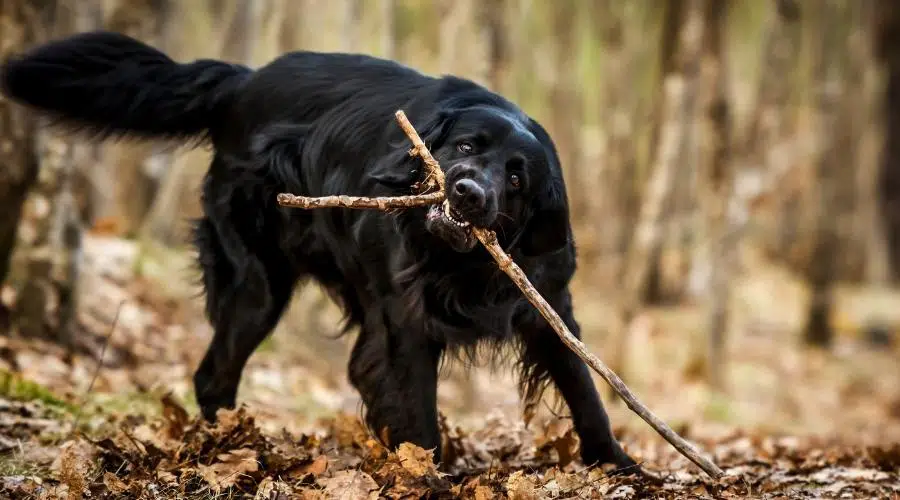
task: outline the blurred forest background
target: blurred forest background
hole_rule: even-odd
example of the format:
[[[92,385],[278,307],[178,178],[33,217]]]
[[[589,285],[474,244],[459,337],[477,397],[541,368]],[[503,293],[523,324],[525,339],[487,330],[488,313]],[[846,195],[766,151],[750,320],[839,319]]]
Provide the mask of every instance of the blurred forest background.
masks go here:
[[[891,0],[432,0],[0,0],[0,59],[66,33],[102,28],[127,33],[159,47],[176,59],[217,58],[259,66],[293,49],[361,52],[398,60],[430,74],[451,73],[473,79],[507,96],[548,127],[563,157],[579,254],[574,300],[588,346],[617,370],[651,408],[674,425],[728,429],[736,426],[786,432],[859,434],[875,440],[900,439],[900,132],[900,5]],[[150,143],[90,144],[43,129],[31,115],[0,97],[0,280],[5,281],[0,365],[9,376],[75,395],[86,391],[100,353],[110,344],[91,401],[136,411],[146,393],[169,389],[192,405],[190,377],[209,339],[187,237],[188,220],[199,214],[199,186],[209,161],[208,149],[181,150]],[[357,406],[345,379],[347,341],[328,338],[338,330],[339,313],[312,284],[301,288],[277,332],[252,359],[238,398],[278,416],[279,426]],[[520,412],[510,372],[453,368],[441,388],[442,410],[461,419],[495,409]],[[641,427],[642,423],[611,397],[598,379],[617,425]],[[123,304],[115,336],[109,331]]]

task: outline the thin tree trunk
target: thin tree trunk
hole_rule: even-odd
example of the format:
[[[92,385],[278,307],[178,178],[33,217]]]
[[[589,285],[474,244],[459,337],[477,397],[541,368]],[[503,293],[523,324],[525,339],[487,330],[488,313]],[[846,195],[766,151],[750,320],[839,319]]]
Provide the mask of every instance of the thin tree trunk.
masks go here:
[[[575,186],[584,186],[577,180],[582,173],[576,163],[579,156],[579,129],[583,120],[578,98],[579,90],[573,78],[575,74],[574,53],[576,41],[575,34],[575,26],[577,11],[576,0],[558,0],[551,8],[551,17],[553,41],[555,48],[555,67],[549,68],[553,73],[553,83],[550,90],[549,103],[550,128],[568,181]],[[584,213],[585,192],[575,196],[570,199],[572,213],[577,217]]]
[[[344,4],[343,6],[342,33],[343,31],[342,42],[343,46],[340,48],[345,52],[351,52],[358,51],[360,46],[360,34],[363,4],[361,0],[343,0]]]
[[[24,204],[29,190],[37,180],[38,168],[34,142],[35,124],[32,115],[22,108],[5,99],[0,99],[0,282],[5,282],[9,276],[13,254],[17,239]],[[0,17],[5,28],[0,34],[0,59],[4,60],[30,46],[38,37],[38,27],[41,21],[41,1],[21,0],[0,2]]]
[[[812,255],[806,273],[812,292],[804,333],[806,344],[827,347],[833,340],[833,329],[830,323],[837,258],[841,254],[839,232],[841,227],[839,220],[848,210],[846,194],[853,187],[852,180],[849,189],[842,185],[848,178],[841,170],[852,171],[846,167],[851,156],[847,150],[852,150],[849,100],[845,93],[848,88],[848,15],[853,15],[857,10],[837,0],[829,0],[821,3],[818,9],[809,9],[811,35],[816,42],[813,67],[817,129],[820,139],[816,168],[818,187],[815,239]]]
[[[602,71],[605,76],[599,114],[607,141],[607,145],[602,158],[603,167],[599,182],[603,193],[592,207],[592,211],[599,210],[610,214],[609,220],[602,222],[601,252],[622,254],[626,252],[631,229],[634,225],[639,202],[637,190],[641,177],[637,162],[637,143],[635,139],[639,94],[634,90],[633,81],[637,79],[637,54],[634,46],[644,34],[627,29],[625,4],[614,0],[605,0],[596,4],[596,10],[592,13],[597,25],[598,35],[603,44],[603,54]]]
[[[487,81],[490,88],[495,91],[502,93],[506,86],[506,77],[508,70],[510,49],[505,16],[507,0],[482,0],[480,18],[488,48],[487,53]]]
[[[691,140],[693,120],[697,99],[698,67],[703,35],[703,0],[686,0],[684,17],[668,21],[679,23],[677,29],[678,37],[671,57],[662,57],[661,62],[669,71],[663,76],[663,94],[660,132],[654,164],[644,190],[640,211],[624,266],[620,315],[617,338],[617,347],[614,354],[615,371],[621,375],[625,364],[628,327],[641,306],[651,267],[662,243],[662,228],[666,213],[664,208],[671,197],[676,177],[684,166],[684,157]]]
[[[854,36],[859,48],[858,56],[853,58],[862,77],[859,92],[863,99],[863,105],[858,107],[859,115],[853,122],[862,124],[857,137],[859,170],[857,178],[858,221],[856,225],[864,229],[863,243],[864,281],[871,285],[886,286],[890,282],[891,268],[884,224],[885,219],[879,204],[879,169],[880,154],[884,147],[884,124],[880,118],[884,104],[885,74],[876,54],[875,40],[870,35],[876,28],[879,0],[861,0],[864,6]]]
[[[878,200],[887,247],[891,278],[894,283],[900,283],[900,6],[894,0],[876,0],[875,25],[873,29],[875,52],[882,65],[886,80],[884,84],[882,113],[880,121],[883,125],[884,134],[878,179]]]
[[[396,26],[397,8],[397,0],[381,0],[379,8],[380,34],[381,56],[388,59],[394,59],[397,57],[398,37]]]
[[[7,167],[15,175],[7,185],[18,190],[2,198],[15,218],[8,221],[16,236],[10,241],[8,233],[4,234],[5,265],[9,260],[10,242],[18,245],[15,258],[17,275],[11,277],[18,285],[13,322],[19,333],[26,336],[42,336],[54,331],[58,343],[71,346],[75,317],[81,234],[82,227],[72,190],[72,177],[74,172],[72,143],[52,131],[45,129],[38,130],[22,109],[15,110],[8,101],[0,107],[10,128],[0,132],[13,146],[4,159]],[[74,5],[55,2],[7,2],[0,4],[0,17],[8,17],[17,21],[19,38],[12,44],[3,43],[5,47],[18,51],[48,39],[70,33],[81,23],[84,4]],[[7,278],[6,267],[2,275]]]
[[[731,229],[728,216],[728,207],[732,192],[733,176],[730,154],[731,138],[731,109],[728,92],[726,43],[727,45],[728,0],[707,0],[704,14],[705,38],[701,72],[702,76],[704,101],[702,106],[704,115],[703,138],[702,172],[708,188],[705,195],[708,235],[707,245],[710,276],[707,292],[708,304],[707,331],[708,346],[707,359],[707,380],[714,389],[721,390],[725,387],[725,333],[728,322],[728,310],[735,238],[729,237]]]

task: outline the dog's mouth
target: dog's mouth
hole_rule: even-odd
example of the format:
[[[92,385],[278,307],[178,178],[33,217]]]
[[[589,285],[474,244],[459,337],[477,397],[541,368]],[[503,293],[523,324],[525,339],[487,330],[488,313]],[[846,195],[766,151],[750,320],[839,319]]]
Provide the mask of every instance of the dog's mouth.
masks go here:
[[[446,199],[441,205],[431,205],[428,210],[426,218],[426,227],[428,231],[444,240],[457,252],[467,252],[473,249],[477,241],[472,231],[472,226],[470,222],[464,220],[462,216],[450,206]]]

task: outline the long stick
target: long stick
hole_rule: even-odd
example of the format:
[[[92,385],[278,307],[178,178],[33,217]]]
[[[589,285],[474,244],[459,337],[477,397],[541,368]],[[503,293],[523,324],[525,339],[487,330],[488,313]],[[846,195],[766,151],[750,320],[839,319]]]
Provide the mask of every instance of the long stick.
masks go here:
[[[493,230],[475,227],[473,232],[495,260],[502,271],[509,276],[527,298],[548,322],[563,342],[605,380],[626,403],[631,410],[642,418],[681,453],[712,477],[719,478],[725,473],[691,444],[677,434],[663,421],[642,404],[621,379],[596,356],[588,351],[584,343],[572,334],[561,318],[530,282],[524,272],[500,246]],[[281,205],[305,208],[333,207],[386,209],[382,207],[405,207],[438,202],[444,200],[444,177],[439,165],[401,109],[394,114],[398,122],[413,144],[410,154],[421,157],[429,171],[425,186],[438,189],[438,191],[423,195],[407,197],[381,198],[347,197],[307,198],[301,202],[291,203],[302,198],[280,193],[278,201]],[[401,205],[383,200],[408,199],[427,199],[428,202]]]
[[[724,474],[722,470],[707,458],[694,446],[681,437],[663,421],[642,404],[616,373],[611,370],[596,356],[589,351],[583,342],[572,334],[558,314],[529,281],[525,273],[500,246],[493,230],[475,227],[473,231],[475,235],[493,257],[502,271],[507,274],[556,332],[562,341],[604,379],[626,403],[629,408],[643,419],[680,452],[711,476],[717,478]],[[414,145],[416,153],[421,157],[439,186],[444,187],[443,173],[402,110],[395,113],[395,117]]]

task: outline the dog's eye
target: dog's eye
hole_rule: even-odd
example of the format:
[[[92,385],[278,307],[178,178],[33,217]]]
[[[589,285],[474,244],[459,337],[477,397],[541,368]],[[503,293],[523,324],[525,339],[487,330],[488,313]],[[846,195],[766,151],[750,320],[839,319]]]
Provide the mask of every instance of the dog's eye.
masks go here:
[[[511,186],[515,188],[519,188],[521,184],[521,180],[518,174],[512,173],[514,174],[510,174],[509,179]]]
[[[474,151],[474,147],[471,143],[464,141],[457,144],[457,148],[461,153],[465,154],[469,154],[473,152]]]

